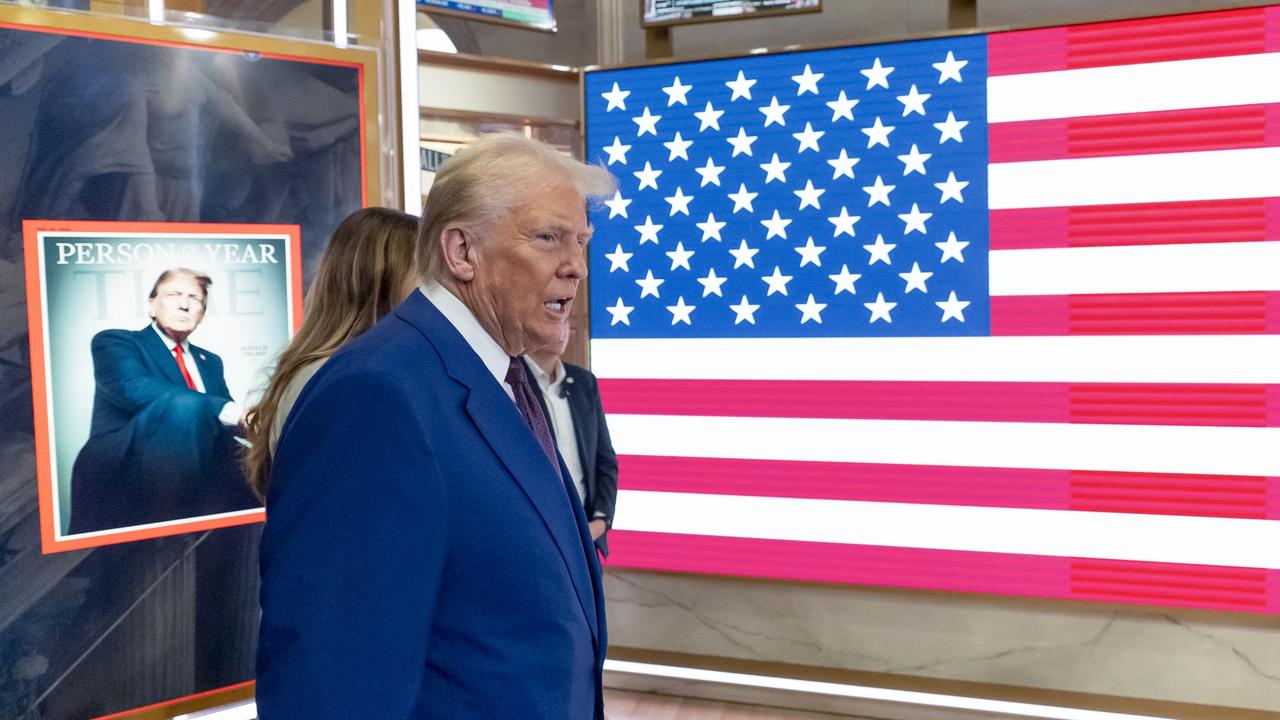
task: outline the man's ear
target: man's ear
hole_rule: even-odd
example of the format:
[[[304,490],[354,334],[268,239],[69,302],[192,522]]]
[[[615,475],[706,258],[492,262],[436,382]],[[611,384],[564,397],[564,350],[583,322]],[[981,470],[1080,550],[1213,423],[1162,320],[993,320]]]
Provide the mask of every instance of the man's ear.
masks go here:
[[[443,247],[443,256],[445,267],[450,276],[460,282],[469,282],[474,278],[475,272],[474,258],[475,250],[475,237],[470,231],[459,225],[449,225],[444,228],[440,241]]]

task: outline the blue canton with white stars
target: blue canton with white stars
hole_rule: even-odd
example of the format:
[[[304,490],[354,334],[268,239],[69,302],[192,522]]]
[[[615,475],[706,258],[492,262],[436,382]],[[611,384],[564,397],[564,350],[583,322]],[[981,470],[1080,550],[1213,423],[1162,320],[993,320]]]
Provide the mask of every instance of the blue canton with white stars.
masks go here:
[[[970,336],[989,333],[986,84],[986,38],[967,37],[772,55],[587,73],[585,87],[588,161],[606,166],[619,180],[619,192],[589,213],[596,232],[590,246],[591,328],[595,338]]]

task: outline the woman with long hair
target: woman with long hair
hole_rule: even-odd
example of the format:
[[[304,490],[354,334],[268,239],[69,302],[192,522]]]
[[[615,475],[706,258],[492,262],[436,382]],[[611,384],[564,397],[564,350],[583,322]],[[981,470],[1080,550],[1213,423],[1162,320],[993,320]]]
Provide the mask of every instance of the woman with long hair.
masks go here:
[[[374,207],[360,210],[347,217],[334,233],[306,299],[303,325],[282,353],[261,400],[248,414],[246,435],[251,445],[245,452],[243,462],[247,480],[259,498],[265,498],[274,448],[289,413],[307,381],[336,350],[366,331],[409,295],[418,283],[413,261],[418,218],[394,210]]]

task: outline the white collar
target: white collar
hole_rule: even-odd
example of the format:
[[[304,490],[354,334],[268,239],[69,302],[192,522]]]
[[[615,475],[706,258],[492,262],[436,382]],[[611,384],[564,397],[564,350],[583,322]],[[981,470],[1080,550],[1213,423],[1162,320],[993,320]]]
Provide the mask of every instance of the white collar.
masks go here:
[[[550,376],[543,370],[541,366],[530,357],[526,355],[524,358],[526,362],[531,369],[540,387],[546,392],[554,392],[563,384],[567,374],[564,370],[563,364],[560,365],[560,371],[553,382]]]
[[[169,352],[172,354],[175,348],[179,343],[162,331],[154,320],[151,324],[152,329],[156,332],[165,344]],[[185,340],[181,343],[185,355],[190,356],[191,352],[189,342]]]
[[[500,384],[505,385],[505,379],[509,369],[511,358],[506,352],[487,332],[480,324],[471,310],[450,291],[438,282],[430,281],[419,288],[423,294],[445,317],[463,337],[466,342],[477,354],[485,366]]]

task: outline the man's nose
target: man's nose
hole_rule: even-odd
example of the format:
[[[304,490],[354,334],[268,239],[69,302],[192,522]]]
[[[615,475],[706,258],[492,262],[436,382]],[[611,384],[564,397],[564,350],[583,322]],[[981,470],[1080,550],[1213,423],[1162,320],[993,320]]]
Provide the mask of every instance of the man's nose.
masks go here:
[[[586,258],[586,250],[584,245],[573,244],[569,251],[569,255],[562,269],[562,273],[566,278],[581,280],[586,278],[588,272]]]

